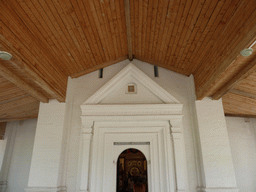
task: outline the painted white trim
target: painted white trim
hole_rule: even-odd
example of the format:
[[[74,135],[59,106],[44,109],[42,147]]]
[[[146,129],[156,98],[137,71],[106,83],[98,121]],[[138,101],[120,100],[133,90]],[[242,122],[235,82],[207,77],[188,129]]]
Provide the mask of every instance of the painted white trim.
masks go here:
[[[138,105],[131,104],[133,105],[82,105],[81,107],[83,116],[100,116],[98,115],[105,116],[111,116],[109,115],[116,116],[120,116],[124,115],[126,116],[133,115],[131,116],[146,115],[159,115],[160,112],[160,115],[173,115],[182,114],[182,110],[183,106],[182,104],[144,104]]]
[[[56,187],[58,188],[54,187],[29,187],[24,190],[27,192],[65,192],[67,191],[66,187]]]
[[[150,147],[150,176],[149,180],[151,185],[149,189],[153,192],[157,191],[162,192],[180,192],[187,188],[188,184],[186,166],[185,147],[182,128],[182,111],[183,105],[176,99],[136,67],[130,63],[114,77],[80,106],[82,111],[81,122],[82,126],[81,135],[79,161],[79,167],[81,171],[79,174],[80,179],[79,188],[80,191],[100,192],[104,191],[103,187],[104,159],[105,140],[111,135],[118,141],[118,135],[123,136],[124,140],[130,141],[130,136],[127,140],[125,134],[132,134],[138,139],[135,141],[147,141],[151,142]],[[131,78],[138,82],[166,104],[101,104],[99,103],[118,87],[121,86],[126,79]],[[139,138],[136,134],[140,134]],[[151,139],[145,139],[151,137]]]
[[[152,161],[149,165],[149,188],[151,191],[174,192],[175,190],[175,183],[171,178],[175,177],[173,161],[173,148],[172,143],[167,147],[165,143],[170,140],[170,135],[169,122],[165,121],[148,121],[146,122],[96,122],[94,126],[94,137],[92,147],[92,160],[90,167],[92,168],[91,173],[91,177],[90,188],[92,192],[98,192],[105,191],[106,186],[103,187],[102,183],[104,183],[104,178],[102,174],[105,169],[104,163],[106,158],[104,150],[107,147],[105,142],[110,136],[115,139],[112,141],[146,141],[150,142],[150,156],[148,159]],[[119,154],[112,157],[116,160]],[[125,150],[128,146],[120,146]],[[141,146],[137,146],[136,148],[140,149]],[[122,150],[118,152],[122,153]],[[166,171],[168,168],[168,172]]]
[[[237,188],[230,188],[226,187],[228,188],[224,187],[218,187],[216,188],[197,188],[197,191],[200,192],[239,192],[239,189]]]
[[[109,94],[117,87],[122,84],[124,80],[130,76],[131,76],[138,81],[145,87],[157,96],[165,103],[180,103],[179,101],[150,78],[134,65],[130,63],[102,87],[88,99],[83,103],[83,105],[88,104],[97,104]]]
[[[165,177],[169,179],[166,187],[168,192],[184,191],[185,186],[187,186],[187,176],[185,158],[185,149],[182,131],[182,104],[176,104],[171,105],[167,104],[161,105],[156,104],[157,108],[153,104],[145,105],[136,105],[132,106],[128,105],[89,105],[81,106],[82,114],[87,114],[81,116],[82,126],[82,133],[83,135],[81,143],[84,148],[80,152],[80,165],[81,169],[80,184],[80,190],[88,190],[89,186],[84,183],[90,183],[89,179],[94,177],[88,173],[92,171],[87,168],[88,163],[93,158],[91,154],[95,146],[90,147],[89,140],[97,142],[99,139],[95,133],[96,130],[95,125],[101,122],[104,126],[104,128],[116,127],[113,125],[118,125],[120,129],[112,129],[110,133],[121,133],[124,128],[137,126],[136,132],[150,133],[149,128],[156,127],[166,124],[171,125],[171,129],[164,129],[164,134],[167,138],[164,142],[163,147],[165,151],[166,157],[160,161],[165,165],[165,170],[167,170]],[[109,110],[111,110],[113,106],[115,108],[112,115],[105,113]],[[102,106],[103,110],[99,110]],[[148,126],[144,130],[143,127]],[[167,164],[162,162],[169,162]],[[131,115],[133,112],[135,115]],[[164,191],[160,189],[159,191]],[[174,158],[177,163],[176,164]],[[152,177],[154,177],[153,173]]]

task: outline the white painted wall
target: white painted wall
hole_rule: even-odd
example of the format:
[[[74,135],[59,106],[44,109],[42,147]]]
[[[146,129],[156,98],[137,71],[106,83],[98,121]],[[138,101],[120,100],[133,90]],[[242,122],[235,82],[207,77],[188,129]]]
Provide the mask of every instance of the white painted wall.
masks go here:
[[[59,154],[61,159],[68,160],[59,163],[64,164],[63,168],[59,174],[62,179],[58,185],[67,187],[67,192],[75,192],[79,187],[79,173],[78,160],[81,131],[81,111],[80,106],[92,95],[129,63],[129,60],[104,68],[103,79],[98,79],[98,71],[85,75],[79,78],[73,79],[69,78],[66,101],[66,108],[62,141],[62,147],[68,144],[65,153]],[[195,139],[197,135],[195,129],[197,122],[195,115],[195,95],[193,77],[187,77],[159,67],[159,77],[155,78],[153,71],[153,65],[135,60],[131,63],[133,63],[148,76],[166,90],[183,104],[183,127],[184,133],[188,175],[189,188],[188,192],[195,192],[197,187],[204,185],[204,182],[201,183],[201,167],[199,166],[200,156],[198,151],[200,143]],[[2,182],[8,181],[8,192],[23,192],[27,185],[35,134],[36,125],[37,119],[19,122],[12,122],[8,123],[6,133],[6,141],[0,143],[0,153],[4,151],[4,146],[6,142],[6,150],[4,156],[2,169],[0,172],[0,191]],[[255,161],[256,157],[256,119],[250,119],[250,122],[245,123],[243,118],[239,118],[227,117],[226,119],[231,150],[235,171],[237,184],[241,192],[251,192],[256,191],[256,165]],[[63,108],[61,117],[65,114]]]
[[[34,120],[21,121],[18,123],[15,140],[12,156],[11,161],[9,173],[8,177],[7,192],[24,192],[24,190],[27,186],[29,173],[32,154],[35,134],[37,119],[32,119]]]
[[[27,191],[48,191],[44,188],[53,188],[57,190],[60,186],[60,178],[62,174],[61,159],[63,151],[63,139],[65,111],[66,103],[60,103],[55,100],[50,100],[49,103],[40,103],[38,122],[37,125],[35,139],[32,158],[28,186]]]
[[[256,119],[250,119],[238,117],[226,117],[227,126],[228,130],[228,135],[230,140],[231,152],[232,154],[236,177],[238,187],[240,190],[240,192],[252,192],[256,191]]]
[[[8,178],[9,170],[11,162],[12,155],[14,143],[15,143],[16,133],[17,129],[15,128],[18,127],[18,122],[8,122],[6,128],[5,134],[6,146],[5,151],[1,151],[3,152],[2,156],[4,156],[2,166],[2,168],[0,172],[0,191],[6,192],[5,191],[7,186],[7,182]]]
[[[223,109],[222,100],[213,100],[210,98],[203,98],[205,99],[196,101],[196,107],[198,122],[198,127],[200,139],[202,154],[203,164],[205,179],[205,191],[212,191],[213,188],[217,191],[227,191],[229,192],[234,191],[238,191],[236,182],[235,175],[230,146],[225,118]]]
[[[5,152],[6,150],[7,140],[10,140],[8,139],[9,131],[9,130],[7,126],[6,127],[5,136],[3,140],[0,140],[0,170],[1,172],[2,168]]]
[[[32,154],[36,127],[37,119],[33,119],[29,120],[16,122],[11,122],[7,123],[7,126],[5,138],[7,139],[6,151],[4,155],[3,167],[0,173],[0,177],[2,182],[7,181],[7,192],[24,192],[24,190],[27,186],[29,173]],[[4,191],[4,187],[0,190],[0,191]]]
[[[98,78],[98,71],[96,71],[78,78],[74,79],[69,78],[66,101],[67,117],[68,121],[66,122],[67,128],[67,137],[68,147],[66,152],[68,160],[65,165],[67,179],[63,178],[63,184],[66,181],[68,192],[72,192],[77,190],[79,186],[78,178],[79,172],[78,164],[79,144],[81,133],[81,118],[80,120],[81,113],[80,106],[91,96],[106,83],[116,74],[130,62],[127,60],[103,69],[103,79]],[[148,64],[137,60],[133,60],[132,63],[136,66],[163,88],[177,99],[184,105],[183,110],[183,126],[185,142],[188,175],[189,189],[190,192],[195,192],[198,185],[197,181],[198,175],[196,170],[195,152],[196,154],[193,135],[194,133],[194,121],[190,117],[191,113],[190,106],[194,101],[195,95],[194,90],[189,89],[189,86],[193,85],[193,79],[159,67],[159,77],[154,77],[153,65]],[[190,97],[192,93],[193,97]]]

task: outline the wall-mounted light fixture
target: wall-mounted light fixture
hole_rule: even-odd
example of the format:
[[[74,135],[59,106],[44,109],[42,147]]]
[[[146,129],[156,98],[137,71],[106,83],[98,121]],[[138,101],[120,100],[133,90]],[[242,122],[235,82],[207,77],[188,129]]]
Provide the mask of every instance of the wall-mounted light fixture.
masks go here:
[[[4,60],[9,60],[13,57],[12,56],[10,53],[2,51],[0,51],[0,58]]]

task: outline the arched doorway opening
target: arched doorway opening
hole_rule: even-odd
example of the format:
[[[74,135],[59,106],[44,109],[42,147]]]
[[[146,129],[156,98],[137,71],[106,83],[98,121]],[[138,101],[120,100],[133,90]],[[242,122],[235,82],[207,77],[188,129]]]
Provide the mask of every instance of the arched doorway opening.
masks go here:
[[[148,188],[147,165],[147,161],[145,155],[139,150],[132,148],[130,148],[125,150],[119,155],[117,163],[117,175],[116,179],[117,181],[116,192],[133,192],[133,185],[138,182],[143,183],[146,189],[146,192],[148,192]]]

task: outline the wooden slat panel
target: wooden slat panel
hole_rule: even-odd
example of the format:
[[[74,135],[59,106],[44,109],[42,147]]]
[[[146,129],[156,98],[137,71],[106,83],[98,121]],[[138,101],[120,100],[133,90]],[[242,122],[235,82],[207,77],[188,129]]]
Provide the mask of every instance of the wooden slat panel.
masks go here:
[[[18,88],[13,84],[9,82],[9,81],[4,78],[0,76],[0,91],[1,89],[0,96],[0,103],[5,101],[8,100],[15,99],[16,97],[20,97],[28,94],[24,91]]]
[[[46,1],[36,0],[32,1],[20,0],[14,0],[9,2],[3,1],[0,8],[1,17],[0,22],[0,50],[8,51],[14,56],[9,69],[18,77],[48,98],[57,98],[64,102],[68,76],[77,77],[123,60],[127,57],[128,51],[127,35],[125,17],[124,0],[90,0],[86,1],[78,0],[52,0]],[[198,97],[211,96],[250,61],[241,58],[240,63],[235,61],[240,51],[255,39],[256,29],[256,5],[254,1],[248,0],[138,0],[130,0],[130,5],[132,53],[136,58],[174,71],[186,75],[194,74]],[[254,95],[255,91],[255,78],[251,75],[235,86],[236,93],[232,95],[234,103],[238,103],[236,95],[243,92]],[[26,100],[26,93],[5,82],[1,87],[9,86],[1,95],[7,98],[16,99],[10,94],[17,94],[17,100]],[[231,108],[231,102],[228,106]]]
[[[252,34],[256,32],[255,17],[255,12],[251,12],[256,8],[256,5],[251,5],[249,10],[247,10],[245,18],[247,20],[241,24],[240,20],[233,19],[235,23],[231,24],[232,26],[231,31],[232,35],[228,33],[222,34],[227,39],[227,43],[221,47],[222,43],[220,41],[218,45],[221,51],[217,51],[217,53],[212,55],[209,61],[205,61],[210,64],[203,66],[201,64],[201,68],[196,71],[195,77],[196,87],[198,98],[201,98],[206,95],[209,88],[216,78],[218,78],[225,70],[228,66],[234,59],[236,56],[253,38]],[[224,53],[223,47],[228,47],[233,45],[231,44],[233,43],[236,48],[226,51],[227,48],[225,49],[226,53]],[[234,30],[233,28],[238,21],[237,27]],[[215,64],[210,65],[214,60]],[[236,29],[237,31],[236,33],[232,32]],[[232,43],[228,43],[230,40]],[[223,54],[225,55],[217,55],[219,54]],[[225,36],[230,35],[227,37]],[[240,7],[243,8],[243,6]],[[235,45],[234,43],[235,40]]]
[[[68,52],[70,54],[64,54],[68,50],[67,49],[63,43],[65,41],[58,41],[59,36],[57,32],[46,14],[46,13],[37,0],[33,2],[28,1],[25,3],[24,1],[20,1],[20,5],[21,7],[20,9],[17,5],[16,9],[18,10],[22,9],[25,11],[20,11],[19,13],[29,29],[38,35],[39,39],[45,39],[54,53],[56,54],[60,51],[64,53],[63,56],[64,57],[60,58],[62,62],[68,69],[72,71],[73,69],[67,64],[70,62],[70,58],[68,58],[68,55],[72,55]],[[47,11],[47,7],[48,8],[45,2],[42,2],[42,3]],[[50,12],[48,9],[48,14],[50,14]]]
[[[116,4],[117,8],[117,14],[118,26],[120,29],[120,34],[121,42],[119,42],[121,45],[122,52],[121,56],[127,55],[128,53],[128,47],[127,38],[126,25],[125,16],[124,1],[122,0],[120,1],[116,1],[117,5]]]
[[[227,25],[231,20],[231,19],[238,8],[241,4],[241,1],[232,1],[232,3],[229,2],[231,1],[226,1],[221,10],[218,14],[218,16],[214,22],[211,26],[209,32],[204,40],[202,45],[197,47],[201,49],[199,53],[197,54],[196,63],[190,67],[192,71],[193,73],[194,71],[194,70],[198,68],[199,60],[199,58],[201,62],[201,60],[216,42],[216,39],[220,38],[221,34]],[[189,61],[189,59],[193,50],[191,50],[189,55],[185,56],[187,57],[185,61],[187,64]]]
[[[93,57],[96,62],[97,63],[101,63],[105,61],[104,55],[102,50],[101,45],[98,48],[99,43],[96,42],[96,39],[94,35],[93,36],[92,28],[89,24],[87,28],[83,27],[86,26],[86,22],[88,25],[88,19],[84,20],[83,14],[84,15],[86,15],[86,13],[82,14],[80,11],[80,5],[75,1],[70,1],[68,0],[66,4],[65,2],[66,6],[68,3],[68,9],[74,9],[74,13],[71,13],[75,25],[78,29],[78,33],[79,33],[82,39],[82,44],[83,42],[86,46],[87,50],[88,50],[86,54],[90,53],[92,58]]]
[[[162,40],[162,36],[166,20],[167,20],[168,4],[171,2],[169,1],[161,1],[159,7],[158,12],[160,13],[157,16],[156,27],[156,31],[154,35],[153,48],[154,46],[155,51],[153,55],[152,60],[156,60],[158,56],[158,52],[160,48]]]
[[[159,4],[157,0],[153,1],[154,5],[153,3],[152,15],[151,19],[152,19],[150,30],[149,43],[148,55],[147,56],[146,55],[147,59],[152,60],[152,58],[154,50],[153,44],[154,40],[155,30],[156,32],[156,28],[157,22],[156,24],[157,19],[158,11]],[[138,53],[137,48],[138,47],[135,47],[136,51],[135,50],[135,55],[136,57]],[[137,29],[140,27],[136,26],[135,25],[135,29]],[[135,41],[138,42],[138,39],[135,38]],[[136,33],[138,34],[141,32],[139,31]],[[136,23],[139,23],[137,20]]]
[[[239,85],[236,86],[235,89],[249,93],[256,95],[256,72],[255,72],[249,76],[245,79],[240,82]]]
[[[144,57],[145,56],[145,52],[146,46],[145,48],[146,44],[145,46],[146,42],[147,28],[148,24],[147,21],[149,16],[148,9],[149,0],[142,1],[143,4],[142,5],[142,15],[143,13],[142,19],[143,23],[142,24],[142,33],[141,48],[141,54],[140,52],[141,57]]]
[[[172,32],[171,37],[169,44],[170,45],[171,45],[168,49],[165,59],[165,63],[167,64],[168,63],[169,65],[169,60],[169,59],[173,57],[174,54],[173,49],[175,47],[173,47],[177,33],[178,33],[178,29],[181,23],[182,15],[186,4],[186,0],[181,0],[180,3],[176,19],[175,20],[174,27]],[[172,65],[174,64],[170,64],[171,65]]]
[[[34,61],[28,62],[26,63],[32,63],[35,65],[32,67],[34,71],[36,66],[43,74],[42,76],[45,78],[49,77],[49,81],[54,85],[55,85],[57,90],[58,88],[65,95],[66,78],[62,76],[61,72],[57,73],[55,69],[51,67],[47,68],[43,65],[39,65],[40,61],[38,58],[42,58],[42,55],[38,49],[34,47],[37,43],[29,38],[34,35],[24,35],[22,31],[18,29],[18,25],[17,27],[11,26],[13,25],[8,24],[11,29],[12,30],[8,29],[2,22],[3,32],[1,36],[1,40],[8,45],[7,47],[11,49],[11,53],[15,56],[19,57],[20,53],[16,52],[16,48],[12,47],[11,42],[12,43],[13,43],[16,47],[19,42],[18,48],[22,54],[27,54],[26,58],[22,57],[26,60],[27,57],[29,60],[34,59]],[[17,39],[13,32],[19,34],[18,38],[24,38],[21,42],[20,39]],[[26,45],[28,47],[24,47],[24,43],[30,43]],[[30,52],[31,51],[33,52],[32,56]],[[7,36],[8,40],[5,38]],[[9,47],[9,45],[11,45],[11,47]],[[42,60],[46,61],[45,59]],[[38,57],[35,56],[38,55]],[[8,18],[10,17],[9,15]],[[47,63],[48,65],[48,60]]]
[[[232,89],[228,92],[230,93],[234,93],[238,95],[245,96],[243,97],[248,97],[254,99],[256,99],[256,94],[255,94],[248,92],[243,91],[236,89]]]
[[[92,72],[109,66],[115,64],[124,60],[127,59],[127,56],[123,57],[121,57],[116,60],[104,63],[88,69],[75,74],[72,74],[71,76],[72,78],[76,78],[81,76]]]
[[[0,65],[0,75],[2,76],[17,86],[21,89],[25,91],[32,96],[38,100],[44,102],[44,103],[49,101],[48,100],[43,94],[39,92],[31,86],[18,77],[14,74],[8,69],[6,68],[2,65]]]
[[[231,89],[235,87],[237,85],[244,79],[246,78],[256,70],[256,57],[255,59],[248,64],[248,65],[243,68],[230,80],[229,81],[225,86],[221,87],[218,91],[214,93],[213,98],[214,99],[219,99],[226,93]]]
[[[173,63],[173,66],[176,67],[179,65],[173,61],[176,61],[177,59],[177,53],[179,53],[179,50],[176,50],[178,45],[178,43],[182,41],[181,37],[182,35],[182,31],[183,33],[185,29],[183,29],[185,23],[189,22],[188,14],[191,7],[192,1],[187,1],[185,5],[184,4],[184,9],[182,14],[180,23],[178,28],[177,33],[174,38],[172,49],[170,56],[168,60],[168,63]]]
[[[63,101],[64,99],[54,95],[56,95],[56,92],[54,92],[54,89],[50,87],[49,86],[46,82],[42,81],[38,76],[34,76],[34,75],[31,70],[29,73],[27,70],[27,68],[23,67],[22,66],[18,60],[13,58],[12,60],[6,61],[4,60],[0,61],[0,65],[1,65],[13,72],[15,75],[24,81],[28,84],[32,86],[35,90],[37,90],[47,97],[47,98],[51,99],[56,98],[61,100],[59,101]]]
[[[190,74],[190,73],[182,69],[176,68],[171,66],[167,66],[163,64],[160,62],[150,60],[142,58],[135,57],[135,59],[137,59],[141,61],[146,62],[150,64],[160,66],[158,67],[163,67],[163,68],[171,70],[178,73],[183,74],[187,76],[191,75]]]
[[[87,41],[84,36],[84,35],[81,31],[81,27],[79,26],[79,22],[78,22],[73,8],[68,0],[64,1],[62,1],[56,0],[58,1],[53,1],[53,3],[66,27],[71,37],[80,53],[81,57],[85,60],[85,59],[91,61],[90,63],[96,64],[94,63],[96,63],[95,59],[92,54],[92,52],[89,46]]]
[[[181,37],[180,36],[180,41],[178,41],[177,49],[178,48],[176,52],[176,56],[172,62],[173,64],[174,62],[175,66],[179,66],[181,57],[183,56],[183,53],[185,49],[185,46],[187,49],[188,45],[188,40],[190,36],[192,33],[192,31],[197,20],[197,18],[200,12],[200,5],[203,3],[199,4],[201,3],[197,0],[194,1],[192,1],[192,4],[188,14],[186,22],[185,22]]]
[[[220,24],[220,20],[221,20],[229,5],[231,1],[232,0],[228,1],[218,1],[216,5],[216,1],[212,1],[212,2],[209,7],[209,11],[206,12],[204,17],[202,23],[199,28],[199,32],[195,34],[192,34],[196,36],[195,37],[192,42],[191,40],[191,45],[187,50],[184,55],[181,59],[181,64],[183,61],[182,67],[185,67],[187,64],[188,70],[189,70],[193,73],[194,71],[198,66],[199,65],[193,62],[193,65],[189,65],[189,61],[190,62],[194,61],[195,57],[195,55],[197,56],[205,51],[203,47],[205,46],[210,39],[213,33],[214,30],[215,32],[216,27],[221,26]],[[216,6],[214,9],[212,7]]]
[[[0,104],[0,122],[6,121],[10,121],[18,119],[27,119],[36,118],[38,114],[39,105],[39,101],[35,100],[33,97],[29,96],[25,97],[22,97],[13,101]]]
[[[106,24],[103,20],[103,14],[100,13],[101,11],[97,1],[83,1],[84,6],[89,17],[91,23],[95,31],[96,30],[99,34],[100,39],[103,47],[101,48],[103,49],[107,60],[112,59],[113,59],[113,57],[110,46],[110,40],[109,40],[106,28]]]
[[[80,66],[82,68],[80,63],[83,61],[81,56],[79,54],[77,49],[75,49],[75,46],[59,15],[52,2],[53,1],[48,1],[46,4],[46,1],[38,1],[41,6],[43,10],[40,11],[41,14],[46,23],[51,29],[53,34],[64,49],[63,56],[64,54],[68,58],[70,63],[66,64],[68,70],[70,68],[71,73],[76,70],[79,70]],[[78,64],[74,66],[70,64],[75,61]],[[41,28],[40,31],[42,30]]]
[[[39,64],[41,60],[42,61],[46,63],[52,63],[52,65],[48,65],[41,69],[47,72],[44,74],[47,76],[51,76],[52,79],[55,79],[60,78],[56,81],[59,81],[58,84],[61,83],[65,86],[66,83],[63,82],[63,78],[65,80],[64,76],[61,72],[57,73],[53,73],[58,69],[56,65],[53,65],[54,60],[56,63],[56,58],[52,55],[50,46],[46,44],[44,39],[42,38],[36,38],[32,32],[28,30],[27,30],[26,26],[21,18],[26,15],[24,14],[23,13],[21,17],[17,13],[18,10],[22,11],[20,12],[24,12],[18,5],[20,4],[15,3],[13,4],[5,4],[5,9],[1,8],[1,11],[3,15],[2,19],[3,35],[4,36],[9,37],[8,40],[12,38],[15,38],[15,40],[13,39],[13,44],[15,44],[19,42],[21,47],[26,49],[26,50],[29,55],[30,56],[26,58],[30,58],[33,57]],[[15,11],[12,9],[16,7]],[[39,65],[40,67],[43,65]],[[44,54],[41,53],[43,52]]]
[[[223,105],[225,114],[236,114],[242,116],[255,115],[256,113],[256,100],[251,98],[232,93],[229,93],[222,97],[223,103]]]
[[[160,51],[159,58],[158,56],[158,61],[163,64],[167,53],[168,48],[171,46],[169,42],[171,38],[171,36],[174,26],[176,18],[178,13],[180,1],[179,0],[175,0],[172,4],[172,0],[169,4],[169,5],[166,21],[164,33],[162,39],[162,45],[159,51]]]
[[[145,46],[143,46],[145,50],[143,51],[142,50],[142,54],[144,52],[142,58],[148,58],[148,54],[150,41],[150,34],[152,22],[153,12],[153,4],[154,2],[149,0],[147,7],[144,8],[147,9],[147,19],[144,24],[145,25],[146,25],[145,42]],[[131,17],[132,29],[132,33],[133,43],[135,44],[135,21],[134,17]],[[133,50],[135,49],[135,45],[134,44],[133,46]],[[132,3],[135,0],[131,0]],[[135,15],[135,12],[134,14],[131,15]],[[136,10],[134,9],[133,9],[134,11]],[[135,55],[135,50],[134,53]]]

